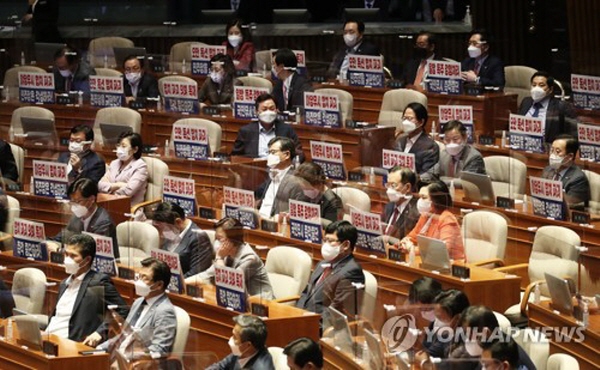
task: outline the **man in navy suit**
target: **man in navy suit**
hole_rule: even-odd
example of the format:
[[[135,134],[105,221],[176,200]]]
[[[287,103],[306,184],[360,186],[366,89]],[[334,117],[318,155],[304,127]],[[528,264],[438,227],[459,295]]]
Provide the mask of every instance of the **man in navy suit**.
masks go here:
[[[9,143],[1,139],[0,140],[0,178],[1,176],[0,182],[3,180],[9,183],[17,183],[19,175],[17,166],[16,161],[12,153],[11,147]]]
[[[477,84],[483,86],[504,87],[505,81],[504,65],[501,59],[489,53],[490,49],[491,38],[487,32],[483,30],[475,30],[470,33],[468,52],[470,56],[461,62],[462,76],[463,80],[469,83]]]
[[[159,96],[159,92],[157,80],[150,74],[144,72],[143,65],[143,58],[141,61],[138,56],[130,55],[124,61],[123,66],[125,73],[123,76],[123,83],[125,100],[128,104],[138,99],[145,98],[155,98]]]
[[[344,25],[343,32],[343,36],[345,47],[342,48],[337,52],[332,61],[327,72],[327,76],[334,78],[340,75],[344,80],[348,76],[346,76],[348,68],[348,55],[351,54],[376,56],[380,55],[379,47],[367,41],[363,40],[365,29],[365,24],[361,21],[351,20],[347,20]]]
[[[390,201],[385,205],[382,219],[384,223],[384,234],[388,236],[388,243],[392,244],[396,241],[391,238],[396,238],[398,241],[406,236],[414,227],[417,223],[420,216],[417,206],[417,197],[413,197],[412,193],[415,190],[417,178],[416,174],[408,168],[396,166],[391,169],[387,179],[386,188],[386,193]]]
[[[277,76],[277,81],[274,86],[273,93],[277,107],[279,111],[295,111],[296,107],[304,106],[304,92],[309,91],[313,91],[313,87],[307,78],[297,73],[297,61],[295,53],[290,48],[283,48],[277,50],[273,59],[273,72]]]
[[[63,163],[67,163],[68,177],[69,182],[71,183],[80,178],[88,178],[97,183],[104,176],[106,169],[106,165],[104,159],[91,149],[94,139],[94,132],[89,126],[82,124],[74,127],[71,130],[69,142],[69,152],[64,152],[59,155],[58,162]]]
[[[268,146],[269,141],[275,137],[286,137],[290,139],[295,143],[296,153],[299,157],[300,161],[304,162],[304,154],[302,150],[302,146],[292,126],[277,119],[277,109],[274,96],[265,92],[256,98],[255,107],[258,118],[258,122],[252,122],[240,128],[231,153],[233,155],[241,155],[253,158],[267,158],[269,149]]]

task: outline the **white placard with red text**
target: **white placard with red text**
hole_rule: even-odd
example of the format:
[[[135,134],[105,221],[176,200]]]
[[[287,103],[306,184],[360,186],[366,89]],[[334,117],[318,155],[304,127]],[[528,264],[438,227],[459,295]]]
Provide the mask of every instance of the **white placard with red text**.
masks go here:
[[[226,46],[220,45],[206,45],[197,43],[190,45],[192,58],[191,63],[191,71],[192,75],[209,75],[211,68],[210,61],[215,55],[220,54],[227,54]]]
[[[321,244],[322,240],[321,213],[320,205],[289,199],[290,231],[290,238],[310,242],[317,244]]]
[[[600,110],[600,77],[586,75],[572,74],[571,77],[572,99],[574,104],[577,108],[592,110]]]
[[[544,141],[545,127],[545,121],[541,118],[522,116],[523,115],[510,114],[509,121],[510,147],[513,149],[531,152],[544,153],[545,151]]]
[[[446,94],[460,94],[462,89],[461,64],[458,62],[428,60],[426,68],[427,92]]]
[[[383,56],[372,56],[351,54],[347,56],[349,62],[347,76],[350,85],[355,86],[384,87],[385,83],[383,68]]]
[[[346,175],[344,166],[342,145],[316,141],[310,141],[311,153],[311,158],[313,162],[319,164],[323,169],[327,178],[338,180],[346,180]]]
[[[351,223],[358,229],[358,239],[356,245],[368,253],[375,253],[384,254],[386,253],[382,238],[381,237],[381,216],[378,214],[360,211],[352,206],[350,214],[351,218]]]
[[[167,81],[163,83],[163,96],[165,103],[165,110],[171,112],[198,114],[199,112],[198,90],[197,83],[194,81],[187,82],[183,81]]]
[[[253,229],[258,228],[258,220],[256,220],[254,212],[255,206],[255,199],[253,191],[223,186],[223,193],[224,197],[223,206],[223,212],[226,217],[231,217],[240,221],[243,226]]]
[[[596,162],[600,162],[600,127],[595,125],[591,125],[579,123],[577,126],[578,128],[578,138],[580,145],[580,159],[585,160]]]
[[[256,114],[255,104],[256,98],[262,94],[270,92],[267,88],[254,87],[238,86],[234,86],[234,99],[233,104],[234,114],[235,118],[240,119],[252,119],[257,117]]]
[[[551,180],[538,177],[530,177],[530,191],[532,199],[533,213],[540,216],[560,220],[564,220],[566,216],[563,199],[563,186],[561,181],[557,180]]]
[[[163,183],[163,201],[166,202],[177,204],[183,209],[187,217],[195,216],[197,213],[195,186],[195,179],[182,178],[170,176],[165,176]]]
[[[16,218],[13,225],[13,256],[23,258],[31,259],[39,261],[48,261],[48,255],[47,246],[45,242],[46,237],[45,236],[44,224],[20,218]]]
[[[54,103],[55,87],[54,75],[51,73],[19,72],[18,75],[19,97],[19,101],[23,103],[40,104],[49,104]]]
[[[113,241],[111,237],[85,232],[83,233],[91,236],[95,241],[96,245],[96,255],[93,264],[92,269],[97,272],[103,273],[112,276],[116,276],[118,272],[117,269],[114,254],[114,250]]]
[[[90,103],[92,106],[103,107],[117,107],[122,106],[124,93],[123,81],[122,77],[95,76],[89,76],[90,90],[91,93],[90,98]]]
[[[386,149],[382,149],[382,168],[389,170],[390,169],[396,166],[406,167],[415,173],[415,155],[412,153],[408,153]]]
[[[473,142],[474,123],[473,116],[473,107],[466,105],[440,105],[438,109],[439,115],[440,131],[443,132],[444,124],[452,120],[457,120],[461,122],[467,129],[468,140],[469,144]]]
[[[172,292],[183,293],[185,289],[179,254],[160,249],[152,248],[150,252],[151,252],[151,257],[155,258],[164,262],[169,266],[171,273],[171,279],[168,288],[168,290]]]
[[[29,189],[34,195],[64,199],[68,198],[67,192],[68,188],[68,181],[67,164],[55,162],[47,161],[33,160],[33,189]]]
[[[205,159],[211,156],[211,152],[209,142],[208,130],[204,127],[194,126],[182,123],[174,123],[172,130],[172,137],[174,150],[176,157],[180,158],[193,159],[197,160],[201,159]]]
[[[240,268],[240,270],[224,266],[215,266],[215,276],[216,294],[217,302],[219,306],[232,309],[238,312],[246,312],[246,290],[244,272]]]
[[[334,127],[339,128],[342,126],[341,117],[341,108],[338,96],[313,92],[304,92],[304,123],[308,125],[322,127]]]

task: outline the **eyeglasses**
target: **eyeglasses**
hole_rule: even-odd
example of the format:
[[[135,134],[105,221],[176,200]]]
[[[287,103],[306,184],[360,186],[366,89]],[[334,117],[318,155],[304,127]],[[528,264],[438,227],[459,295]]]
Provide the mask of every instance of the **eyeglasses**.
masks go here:
[[[323,242],[332,244],[335,243],[339,243],[339,240],[325,237],[324,239],[323,237]]]
[[[80,199],[74,199],[70,200],[71,205],[72,204],[76,204],[81,205],[88,200],[86,198],[82,198]]]
[[[414,117],[403,116],[402,118],[403,122],[404,120],[408,120],[414,122],[418,121],[417,120],[417,119],[418,118]]]
[[[466,43],[470,46],[479,46],[483,44],[487,44],[487,42],[485,41],[468,41],[468,43]]]
[[[390,189],[394,189],[398,187],[399,186],[403,185],[402,183],[388,182],[385,185],[386,188]]]

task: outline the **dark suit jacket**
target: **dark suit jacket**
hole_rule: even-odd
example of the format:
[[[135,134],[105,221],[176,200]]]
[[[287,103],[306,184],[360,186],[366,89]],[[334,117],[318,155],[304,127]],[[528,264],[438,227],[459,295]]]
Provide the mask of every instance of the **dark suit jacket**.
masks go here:
[[[319,201],[320,206],[321,210],[321,218],[334,222],[338,220],[341,213],[343,213],[343,206],[341,198],[335,193],[331,189],[327,189],[323,194]]]
[[[460,174],[463,171],[485,174],[486,172],[485,165],[481,153],[474,147],[467,144],[463,150],[456,166],[454,176],[455,186],[459,186]],[[434,178],[445,177],[449,177],[452,158],[445,150],[440,152],[439,161],[429,171]]]
[[[560,178],[563,185],[563,190],[566,196],[568,205],[571,206],[578,205],[578,203],[583,203],[586,207],[590,199],[590,187],[588,179],[583,172],[578,166],[573,164],[568,169],[565,174]],[[555,172],[551,167],[548,166],[543,170],[542,177],[546,179],[553,179]]]
[[[334,78],[338,75],[343,62],[346,56],[353,48],[349,48],[344,46],[336,53],[328,69],[327,74],[329,77]],[[370,42],[363,39],[363,40],[356,50],[352,51],[351,54],[361,55],[378,56],[380,55],[380,51],[378,47],[374,44]]]
[[[501,59],[493,55],[488,55],[481,66],[479,72],[479,84],[483,86],[491,86],[504,87],[505,81],[504,65]],[[475,58],[466,58],[461,64],[462,71],[475,70]]]
[[[108,305],[118,305],[117,312],[124,317],[128,314],[129,310],[125,302],[114,286],[109,276],[90,270],[83,279],[74,305],[69,324],[69,339],[79,342],[83,341],[86,337],[94,332],[102,335],[103,339],[107,339],[109,321],[104,318],[108,316]],[[68,285],[67,286],[67,279],[61,282],[59,289],[57,302],[59,302]],[[56,312],[56,307],[53,313],[53,316]]]
[[[204,103],[208,103],[213,105],[222,104],[232,104],[233,102],[234,86],[240,86],[244,84],[241,81],[237,79],[227,81],[227,79],[224,81],[222,90],[219,93],[218,88],[219,85],[213,82],[208,75],[199,92],[199,102]]]
[[[293,173],[294,169],[290,168],[281,181],[271,211],[271,217],[282,212],[287,212],[289,209],[289,200],[292,199],[306,202],[310,202],[310,200],[304,193],[299,180]],[[258,207],[260,210],[260,204],[264,198],[267,191],[271,183],[271,178],[269,177],[255,192],[255,198],[259,200]]]
[[[51,239],[61,243],[66,243],[70,236],[80,233],[84,231],[105,236],[111,237],[113,241],[113,247],[115,258],[119,259],[119,249],[117,241],[116,227],[109,213],[103,207],[98,207],[97,211],[94,213],[86,231],[83,229],[84,225],[81,219],[75,216],[72,216],[67,226],[58,234]]]
[[[417,204],[418,198],[414,197],[408,201],[409,202],[397,219],[395,224],[390,227],[392,227],[388,235],[400,239],[404,238],[415,226],[419,220],[420,214],[417,208]],[[395,202],[388,202],[385,206],[384,210],[383,221],[386,227],[397,205]]]
[[[90,92],[89,75],[96,75],[95,69],[89,65],[85,60],[81,60],[75,72],[72,77],[72,82],[70,87],[70,91],[84,91],[84,100],[89,100]],[[54,71],[55,89],[57,93],[62,93],[66,92],[66,79],[62,76],[57,68],[55,68]]]
[[[283,81],[277,80],[272,93],[275,98],[277,107],[279,111],[294,111],[296,106],[304,106],[304,92],[309,91],[313,91],[313,87],[308,79],[294,72],[288,92],[288,103],[286,106],[283,94]]]
[[[11,290],[5,284],[1,277],[0,280],[0,318],[6,318],[14,315],[12,311],[15,306],[15,304]]]
[[[137,98],[147,98],[145,97],[155,98],[159,96],[159,92],[157,80],[151,74],[147,73],[143,73],[139,82],[137,93]],[[133,96],[131,86],[124,75],[123,78],[124,95],[127,97]]]
[[[259,135],[259,127],[260,123],[256,122],[252,122],[240,128],[231,153],[233,155],[241,155],[256,158],[258,157]],[[288,137],[296,143],[296,155],[298,155],[301,162],[303,162],[305,157],[302,150],[302,146],[295,131],[291,125],[290,125],[277,120],[274,122],[275,128],[275,136]]]
[[[577,116],[575,110],[570,102],[562,101],[552,96],[548,102],[545,123],[545,142],[552,143],[557,136],[561,134],[569,134],[576,138],[578,137],[577,130]],[[534,103],[532,97],[525,97],[522,101],[517,114],[526,115],[533,105]]]
[[[409,85],[413,85],[421,62],[423,60],[416,58],[410,58],[404,66],[401,81],[404,86]],[[434,54],[433,60],[442,60]]]
[[[421,175],[428,171],[431,168],[439,161],[439,147],[429,135],[423,132],[416,142],[410,149],[409,153],[415,154],[415,166],[417,174]],[[402,135],[396,143],[396,150],[403,151],[406,146],[408,135]]]
[[[184,277],[188,277],[204,271],[212,265],[213,259],[213,249],[207,234],[203,231],[193,222],[192,222],[189,230],[184,235],[176,249],[172,252],[179,254],[182,270]]]
[[[222,360],[209,366],[206,370],[275,370],[272,358],[267,348],[262,348],[242,369],[238,362],[238,356],[231,354],[227,356]]]
[[[320,284],[316,284],[324,271],[324,265],[325,261],[321,261],[314,270],[296,306],[303,309],[323,315],[323,319],[328,316],[328,311],[324,309],[330,305],[342,312],[353,316],[356,311],[354,295],[356,291],[353,287],[351,283],[360,283],[364,284],[365,280],[364,274],[362,268],[356,261],[352,255],[350,255],[333,265],[333,269],[330,273]]]
[[[18,171],[15,159],[12,153],[9,143],[5,141],[0,139],[0,166],[1,176],[5,179],[11,180],[11,181],[16,183],[18,180]]]
[[[80,178],[88,178],[97,183],[102,179],[106,171],[106,163],[96,152],[89,150],[81,159],[81,163],[80,172],[73,170],[68,174],[70,184]],[[59,155],[58,162],[68,164],[70,157],[70,152],[64,152]]]

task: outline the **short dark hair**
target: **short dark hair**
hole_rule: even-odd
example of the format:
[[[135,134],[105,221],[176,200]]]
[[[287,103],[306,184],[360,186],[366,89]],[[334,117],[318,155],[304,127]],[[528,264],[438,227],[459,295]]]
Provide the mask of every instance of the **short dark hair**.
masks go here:
[[[268,93],[262,93],[256,98],[255,103],[255,109],[258,109],[260,103],[261,103],[268,100],[274,100],[272,101],[276,102],[276,100],[274,96],[272,94]]]
[[[318,343],[307,337],[301,337],[287,344],[283,351],[284,355],[291,357],[296,366],[303,367],[310,362],[319,368],[323,367],[323,356],[322,351]]]
[[[68,64],[70,66],[79,62],[80,60],[80,53],[74,47],[68,46],[64,46],[56,51],[54,55],[54,61],[64,56],[65,57]]]
[[[429,196],[434,207],[436,211],[443,211],[448,209],[453,206],[453,202],[448,186],[442,181],[438,181],[430,182],[427,186],[429,192]]]
[[[484,351],[489,351],[491,356],[494,360],[502,362],[507,361],[510,365],[511,369],[516,369],[519,365],[519,352],[518,345],[511,335],[507,335],[502,338],[497,338],[489,344],[483,343],[481,344]]]
[[[94,133],[92,129],[92,128],[87,125],[83,124],[79,124],[71,128],[70,133],[71,134],[85,133],[85,140],[88,141],[93,141],[94,139]]]
[[[469,39],[474,35],[479,34],[480,36],[480,41],[485,43],[489,45],[493,42],[493,38],[491,33],[485,29],[481,28],[482,29],[476,29],[472,30],[469,34]]]
[[[279,141],[280,143],[282,153],[283,152],[288,151],[290,154],[290,161],[294,159],[296,155],[296,151],[295,144],[293,140],[287,137],[280,136],[276,136],[269,141],[268,146],[269,147],[275,143]]]
[[[405,108],[403,112],[403,115],[406,111],[406,110],[410,108],[414,112],[416,117],[419,121],[423,120],[423,124],[424,126],[427,122],[428,118],[428,114],[427,109],[425,106],[420,103],[416,102],[413,102],[408,104]]]
[[[443,127],[443,132],[444,134],[453,130],[457,130],[462,136],[466,136],[467,134],[467,129],[465,125],[461,122],[458,120],[453,120],[446,122]]]
[[[433,303],[440,305],[442,309],[452,317],[460,314],[470,305],[468,297],[463,292],[456,289],[448,289],[450,290],[443,291],[436,296]]]
[[[171,277],[171,272],[169,266],[164,262],[156,258],[152,257],[148,257],[141,261],[141,266],[145,268],[150,268],[153,273],[153,282],[163,281],[163,289],[166,290],[170,283]]]
[[[415,187],[417,180],[417,176],[413,171],[406,167],[396,165],[389,172],[390,174],[399,171],[400,173],[400,177],[401,181],[403,184],[408,183],[410,183],[411,187],[411,191],[413,191]]]
[[[492,310],[487,307],[480,305],[471,306],[464,310],[461,316],[459,324],[461,326],[465,326],[469,328],[483,329],[486,328],[493,331],[499,328],[499,324],[497,319],[495,315]]]
[[[417,38],[421,36],[425,36],[427,37],[427,41],[429,45],[437,45],[437,38],[434,33],[427,31],[426,31],[423,30],[418,33]]]
[[[243,226],[240,221],[231,217],[225,217],[215,223],[214,229],[221,228],[225,233],[228,239],[237,245],[241,245],[244,240],[244,231]]]
[[[295,53],[291,49],[287,48],[281,48],[276,51],[275,56],[275,64],[279,65],[283,64],[285,68],[293,68],[293,69],[297,68],[297,61]]]
[[[534,78],[538,77],[542,77],[546,78],[546,82],[550,89],[554,89],[556,85],[555,80],[548,72],[544,71],[537,71],[531,76],[530,81],[532,83]]]
[[[252,38],[251,34],[249,30],[249,26],[244,24],[242,20],[241,19],[233,18],[226,24],[225,31],[226,37],[228,34],[230,29],[235,26],[239,28],[241,32],[243,38],[243,42],[251,42]]]
[[[442,286],[440,282],[432,278],[428,277],[422,277],[417,279],[411,284],[408,297],[409,303],[414,304],[420,303],[425,304],[432,304],[435,298],[442,290]]]
[[[83,177],[74,181],[69,187],[67,191],[68,196],[70,196],[76,192],[80,191],[82,196],[85,198],[92,196],[98,196],[98,187],[96,182],[88,178]]]
[[[223,69],[225,73],[225,81],[232,80],[235,76],[236,72],[234,64],[232,59],[228,54],[218,53],[211,58],[210,63],[222,63]]]
[[[174,203],[166,202],[161,202],[152,213],[152,220],[155,221],[162,222],[174,225],[176,218],[185,219],[185,212],[178,204]]]
[[[304,162],[297,168],[294,174],[296,176],[307,181],[311,185],[320,185],[325,184],[327,179],[322,167],[318,164],[313,162]]]
[[[565,140],[566,144],[566,148],[565,149],[567,154],[571,154],[576,155],[579,149],[579,143],[577,139],[572,136],[568,134],[562,134],[557,136],[554,140]]]
[[[140,134],[132,132],[133,131],[125,131],[120,134],[117,142],[120,143],[124,139],[129,139],[132,148],[137,147],[138,149],[133,155],[134,158],[137,159],[141,158],[142,154],[143,147],[142,138]]]
[[[349,222],[345,220],[339,220],[328,224],[324,232],[327,234],[335,234],[337,237],[339,242],[342,243],[348,240],[350,243],[351,250],[353,251],[358,238],[358,233],[356,227]]]
[[[66,244],[71,246],[75,246],[78,250],[82,257],[83,258],[90,256],[93,262],[96,254],[96,244],[95,239],[91,236],[87,234],[76,234],[71,236],[68,240]]]
[[[364,22],[359,20],[353,19],[349,19],[345,21],[343,25],[343,29],[345,29],[345,26],[349,23],[355,23],[357,24],[357,28],[359,32],[359,33],[364,34],[365,30],[365,26]]]
[[[240,334],[241,340],[245,342],[249,341],[256,350],[262,350],[265,346],[268,333],[266,324],[258,317],[247,314],[235,316],[233,319],[236,325],[240,326],[241,329]]]
[[[145,56],[141,55],[137,55],[131,54],[127,56],[124,58],[122,67],[125,68],[125,63],[131,60],[136,60],[138,61],[140,65],[140,69],[143,69],[145,60]]]

